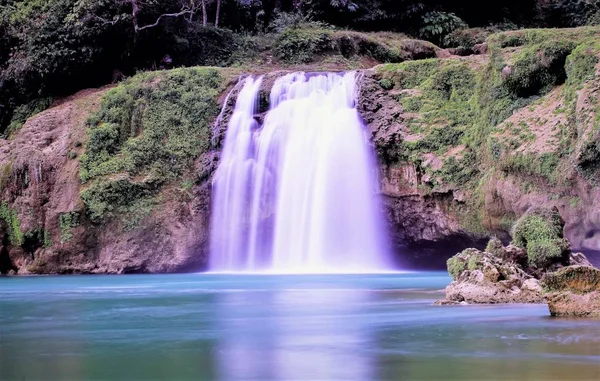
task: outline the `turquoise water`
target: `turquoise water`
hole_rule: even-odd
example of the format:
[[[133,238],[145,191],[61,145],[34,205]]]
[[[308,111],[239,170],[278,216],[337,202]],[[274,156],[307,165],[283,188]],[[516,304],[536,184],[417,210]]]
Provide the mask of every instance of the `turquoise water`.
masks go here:
[[[442,296],[441,290],[451,281],[445,273],[317,276],[155,275],[36,277],[0,277],[0,380],[554,380],[600,380],[600,321],[557,319],[550,318],[545,305],[456,306],[442,307],[431,304]]]

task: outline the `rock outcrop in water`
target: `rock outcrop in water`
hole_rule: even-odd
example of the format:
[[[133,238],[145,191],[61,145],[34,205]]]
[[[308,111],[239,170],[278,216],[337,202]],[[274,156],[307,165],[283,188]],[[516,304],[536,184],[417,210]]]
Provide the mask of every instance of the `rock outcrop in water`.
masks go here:
[[[576,265],[563,268],[555,272],[551,273],[545,274],[541,281],[545,291],[545,299],[547,302],[552,316],[595,317],[600,317],[600,270],[596,268],[588,266],[580,266]]]
[[[454,280],[446,289],[446,301],[441,303],[458,303],[462,302],[471,303],[539,303],[543,301],[542,290],[538,280],[524,270],[523,265],[526,260],[525,250],[513,246],[503,247],[499,241],[493,239],[485,252],[475,249],[467,249],[448,260],[448,267]]]
[[[498,239],[492,239],[484,251],[473,249],[467,249],[451,258],[447,261],[448,271],[454,280],[446,289],[446,299],[437,304],[476,303],[484,304],[507,303],[540,303],[547,302],[552,316],[581,316],[596,317],[600,316],[600,270],[593,267],[583,254],[571,252],[568,242],[561,236],[564,223],[556,210],[538,209],[521,218],[515,227],[513,244],[505,247]]]

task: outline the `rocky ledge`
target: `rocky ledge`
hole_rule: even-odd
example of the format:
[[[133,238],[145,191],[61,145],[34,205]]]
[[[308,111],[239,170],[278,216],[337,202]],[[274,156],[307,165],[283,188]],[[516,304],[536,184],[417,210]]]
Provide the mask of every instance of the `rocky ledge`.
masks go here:
[[[480,304],[513,303],[548,303],[551,316],[600,317],[600,270],[592,266],[583,254],[571,252],[569,243],[563,236],[564,223],[557,210],[537,209],[523,216],[515,225],[513,232],[513,241],[506,247],[496,238],[491,239],[485,250],[467,249],[449,259],[447,263],[448,270],[454,281],[445,289],[446,299],[435,303],[440,305],[473,303]]]
[[[542,278],[541,283],[545,292],[545,298],[547,302],[552,316],[600,317],[600,270],[596,268],[588,266],[569,266],[561,269],[553,273],[548,273]]]

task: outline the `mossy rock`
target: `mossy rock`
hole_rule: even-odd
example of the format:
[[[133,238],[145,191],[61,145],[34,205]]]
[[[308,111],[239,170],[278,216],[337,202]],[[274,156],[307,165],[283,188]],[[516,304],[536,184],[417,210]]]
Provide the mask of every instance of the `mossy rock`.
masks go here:
[[[513,239],[512,244],[526,250],[529,264],[531,266],[540,269],[545,269],[556,263],[567,263],[571,252],[569,242],[563,236],[564,221],[561,217],[557,209],[537,209],[520,218],[515,225],[513,231]]]
[[[550,40],[534,46],[528,47],[518,54],[513,65],[510,68],[505,76],[503,84],[511,94],[517,97],[526,97],[534,95],[546,93],[554,86],[563,83],[566,79],[565,63],[567,58],[576,47],[578,45],[572,41],[554,40]]]
[[[502,243],[498,238],[494,237],[492,238],[491,238],[486,246],[485,251],[497,257],[502,257],[502,256],[504,252],[504,247]]]
[[[479,250],[472,248],[468,248],[447,260],[447,269],[449,273],[454,280],[457,280],[461,273],[466,270],[471,270],[481,269],[483,262],[483,254]]]
[[[284,64],[305,64],[317,61],[325,55],[338,55],[346,59],[352,59],[356,57],[368,57],[383,63],[396,63],[411,60],[430,58],[436,57],[439,48],[430,42],[410,39],[403,35],[392,33],[363,33],[345,30],[340,30],[307,25],[300,27],[288,28],[279,35],[274,43],[275,57]]]
[[[570,266],[559,269],[555,272],[545,274],[542,280],[542,285],[547,292],[554,292],[569,291],[579,293],[583,293],[596,291],[600,291],[600,269],[586,266]]]

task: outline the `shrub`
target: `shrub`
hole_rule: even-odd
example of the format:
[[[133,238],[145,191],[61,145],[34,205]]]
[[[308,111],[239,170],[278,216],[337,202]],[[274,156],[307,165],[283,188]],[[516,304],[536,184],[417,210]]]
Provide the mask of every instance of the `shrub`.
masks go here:
[[[490,28],[465,28],[455,30],[447,35],[444,39],[444,45],[447,47],[457,47],[472,48],[474,45],[484,43],[489,35],[490,35],[495,31]]]
[[[78,212],[69,212],[65,213],[60,213],[59,218],[60,237],[61,243],[65,243],[69,241],[73,238],[72,230],[71,229],[76,227],[80,225],[79,219],[80,217]]]
[[[167,51],[175,66],[192,66],[196,65],[211,66],[226,66],[232,63],[233,56],[238,46],[240,38],[227,29],[218,29],[210,26],[206,27],[193,23],[186,26],[184,30],[171,36],[168,36],[171,43]]]
[[[123,212],[123,209],[128,207],[142,199],[148,198],[155,194],[156,189],[145,183],[136,183],[126,178],[121,178],[114,180],[102,180],[95,183],[81,192],[81,197],[85,205],[87,214],[92,221],[96,223],[102,223],[105,219],[113,217],[118,213]]]
[[[321,29],[309,29],[289,28],[284,31],[277,39],[275,47],[275,53],[278,59],[284,62],[297,64],[310,62],[314,59],[314,55],[319,54],[331,49],[332,43],[332,31]]]
[[[600,44],[594,41],[581,44],[567,57],[565,66],[567,78],[567,85],[579,87],[588,80],[594,78],[595,73],[598,62],[598,53],[600,50]]]
[[[380,62],[402,62],[408,60],[431,58],[436,56],[437,47],[431,43],[424,41],[410,39],[401,34],[380,32],[381,33],[363,33],[344,30],[337,30],[303,26],[299,28],[289,28],[279,35],[275,43],[275,53],[277,58],[284,63],[291,64],[309,63],[318,60],[323,54],[340,55],[347,59],[359,56],[369,57]]]
[[[0,205],[0,219],[6,224],[10,242],[14,246],[21,246],[23,243],[23,233],[21,229],[17,211],[10,208],[6,202],[2,202]]]
[[[541,176],[554,183],[558,180],[556,176],[560,176],[557,170],[560,158],[556,153],[543,153],[541,154],[513,154],[505,156],[500,162],[500,168],[504,171],[515,173],[519,173],[528,176]]]
[[[101,109],[89,119],[89,135],[85,153],[81,158],[81,178],[83,182],[96,177],[114,173],[126,172],[137,174],[148,171],[164,180],[178,176],[196,156],[208,149],[210,140],[210,123],[218,112],[217,98],[223,86],[223,80],[217,69],[199,68],[173,70],[134,78],[109,92],[103,100]]]
[[[559,26],[566,27],[582,26],[583,25],[598,24],[598,16],[600,12],[600,0],[555,0],[548,2],[541,2],[541,11],[548,23]]]
[[[487,245],[484,251],[492,254],[497,257],[502,257],[504,253],[504,248],[502,243],[498,238],[494,237],[489,240]]]
[[[557,40],[551,40],[538,45],[534,45],[525,49],[515,58],[515,62],[510,69],[510,73],[505,74],[503,85],[514,97],[526,97],[547,92],[554,86],[562,83],[566,80],[565,64],[566,58],[575,48],[577,44],[571,41]]]
[[[447,260],[447,269],[452,278],[456,281],[457,280],[459,275],[466,269],[466,262],[456,256],[453,257]]]
[[[512,243],[516,246],[526,250],[530,266],[541,268],[546,268],[554,263],[563,262],[568,259],[570,252],[570,247],[567,241],[563,237],[563,230],[564,222],[556,209],[551,210],[545,209],[537,209],[525,215],[518,220],[513,229],[513,239]]]
[[[529,243],[527,249],[528,260],[530,264],[538,268],[546,268],[553,264],[553,263],[564,262],[565,252],[570,252],[570,246],[568,241],[563,238],[558,238],[556,239],[548,239],[536,240]]]
[[[454,280],[457,280],[461,273],[466,270],[473,270],[480,269],[482,264],[483,258],[482,254],[478,250],[473,248],[469,248],[459,253],[447,260],[447,270]]]
[[[438,11],[434,11],[426,13],[422,17],[422,23],[418,33],[419,36],[426,39],[440,44],[444,39],[448,35],[457,29],[461,29],[467,27],[465,22],[453,13],[442,12]]]
[[[379,85],[385,90],[390,90],[394,88],[394,82],[391,80],[386,78],[379,81]]]

